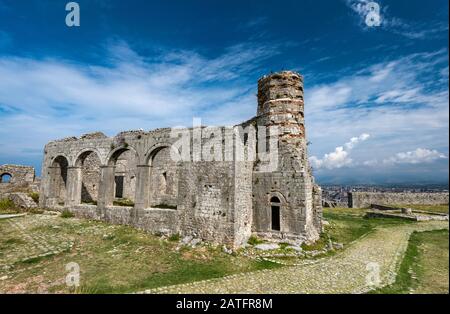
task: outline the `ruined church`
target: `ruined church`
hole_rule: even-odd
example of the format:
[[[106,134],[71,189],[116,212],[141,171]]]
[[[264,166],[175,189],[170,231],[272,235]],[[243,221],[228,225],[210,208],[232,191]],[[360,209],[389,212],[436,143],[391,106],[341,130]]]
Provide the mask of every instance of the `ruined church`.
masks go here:
[[[243,150],[247,157],[256,149],[256,158],[220,158],[230,153],[230,146],[222,145],[230,135],[229,128],[219,127],[220,136],[204,136],[205,127],[187,129],[189,147],[202,146],[201,154],[214,149],[214,159],[197,158],[195,149],[189,151],[189,160],[177,160],[172,157],[180,152],[179,137],[174,137],[172,129],[168,128],[145,131],[141,130],[121,132],[114,137],[108,137],[100,132],[52,141],[45,146],[40,189],[40,207],[61,210],[69,210],[79,217],[102,220],[112,223],[130,225],[157,234],[189,236],[213,243],[224,244],[232,248],[238,248],[245,244],[252,234],[267,240],[310,242],[317,240],[322,229],[321,189],[314,181],[311,168],[308,163],[304,116],[303,77],[296,72],[284,71],[264,76],[258,81],[257,110],[256,116],[239,125],[244,134],[231,133],[231,137],[243,137]],[[275,166],[267,169],[268,162],[258,157],[266,148],[268,153],[276,153]],[[248,136],[254,130],[256,142],[253,149]],[[277,132],[273,134],[265,129],[263,135],[260,127],[276,128]],[[274,139],[277,145],[259,145],[262,137],[270,144]],[[231,157],[235,153],[231,145]]]

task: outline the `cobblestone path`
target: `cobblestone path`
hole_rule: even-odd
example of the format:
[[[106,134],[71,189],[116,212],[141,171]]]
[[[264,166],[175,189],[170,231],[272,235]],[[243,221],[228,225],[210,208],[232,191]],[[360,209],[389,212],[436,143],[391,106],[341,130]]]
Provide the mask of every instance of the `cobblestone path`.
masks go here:
[[[249,273],[234,275],[222,278],[165,287],[146,291],[143,293],[218,293],[222,294],[229,293],[364,293],[376,287],[367,284],[367,282],[375,283],[379,280],[379,286],[384,286],[395,282],[396,273],[408,244],[408,240],[412,231],[423,231],[448,228],[448,222],[432,221],[392,227],[380,227],[375,231],[349,245],[345,250],[333,256],[303,263],[296,266],[286,267],[270,270],[265,270]],[[376,276],[377,268],[380,275]]]
[[[58,234],[57,217],[53,216],[39,215],[31,215],[29,216],[19,217],[3,220],[0,226],[0,233],[2,238],[7,240],[2,243],[9,246],[5,253],[0,250],[0,274],[5,273],[11,274],[11,270],[16,263],[23,262],[36,258],[58,254],[64,251],[70,250],[73,244],[72,240]],[[51,236],[48,235],[45,228],[52,228]]]

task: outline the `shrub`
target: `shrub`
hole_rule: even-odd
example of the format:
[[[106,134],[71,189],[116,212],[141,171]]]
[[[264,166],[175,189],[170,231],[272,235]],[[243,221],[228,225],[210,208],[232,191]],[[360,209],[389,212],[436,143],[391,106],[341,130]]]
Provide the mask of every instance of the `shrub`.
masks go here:
[[[63,210],[61,214],[61,218],[70,218],[74,217],[74,214],[68,210],[66,209],[64,210]]]
[[[181,238],[179,233],[177,233],[172,235],[171,235],[168,240],[171,241],[176,242],[180,240],[180,238]]]
[[[0,210],[4,210],[2,211],[8,210],[15,209],[15,205],[14,202],[9,199],[5,199],[7,198],[3,199],[0,199]]]
[[[35,201],[33,202],[39,203],[39,193],[35,192],[31,192],[33,193],[29,193],[29,196]]]
[[[263,240],[262,240],[257,237],[253,235],[248,239],[247,243],[251,245],[255,245],[263,243]]]
[[[113,201],[113,205],[118,206],[134,206],[134,202],[132,200],[126,199],[118,199]]]

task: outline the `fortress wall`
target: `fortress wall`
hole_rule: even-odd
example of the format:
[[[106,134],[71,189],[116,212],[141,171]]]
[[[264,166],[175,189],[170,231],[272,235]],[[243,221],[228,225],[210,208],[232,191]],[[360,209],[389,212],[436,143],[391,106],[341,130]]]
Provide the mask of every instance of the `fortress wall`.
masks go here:
[[[237,248],[245,243],[252,232],[276,239],[287,239],[313,241],[319,237],[321,226],[321,213],[320,190],[316,188],[308,162],[304,123],[303,78],[297,73],[286,71],[263,77],[258,84],[258,103],[257,116],[240,125],[257,127],[257,144],[264,144],[253,148],[260,154],[256,160],[244,161],[232,158],[236,148],[229,144],[232,133],[224,127],[197,127],[179,130],[167,128],[149,131],[139,130],[122,132],[111,138],[99,132],[53,141],[45,145],[40,198],[40,206],[44,208],[67,209],[82,217],[105,220],[112,223],[132,225],[154,233],[176,234],[198,238],[211,242],[225,244]],[[131,206],[117,206],[121,197],[132,200]],[[250,148],[249,136],[242,135],[247,155]],[[179,149],[185,158],[181,161],[170,154]],[[271,127],[280,131],[267,133],[261,126]],[[271,205],[271,198],[277,202]]]
[[[415,205],[434,205],[449,204],[449,193],[412,193],[368,192],[349,192],[349,207],[354,208],[365,208],[370,207],[371,204],[388,205],[414,204]]]
[[[0,165],[0,176],[7,174],[11,175],[11,179],[9,183],[12,184],[33,183],[35,178],[35,172],[34,168],[30,166],[14,165]]]

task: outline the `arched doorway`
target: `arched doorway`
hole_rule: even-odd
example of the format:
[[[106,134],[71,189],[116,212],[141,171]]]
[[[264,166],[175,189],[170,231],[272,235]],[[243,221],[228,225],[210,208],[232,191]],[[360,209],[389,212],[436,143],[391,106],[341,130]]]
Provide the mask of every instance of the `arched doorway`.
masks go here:
[[[4,173],[0,175],[0,183],[10,183],[12,178],[12,175],[8,173]]]
[[[65,205],[67,192],[67,181],[68,161],[66,157],[62,156],[57,156],[53,161],[50,170],[50,194],[53,199],[55,205],[61,205],[61,206]]]
[[[100,159],[98,155],[95,151],[89,150],[80,154],[75,163],[76,167],[80,168],[81,175],[79,184],[82,184],[78,189],[80,195],[76,196],[80,203],[89,204],[96,204],[98,197],[98,188],[100,177],[100,167],[101,163]]]
[[[149,196],[149,207],[156,207],[176,209],[177,207],[178,186],[177,169],[177,161],[172,160],[170,152],[172,147],[167,146],[163,146],[152,151],[148,163],[150,167]]]
[[[113,205],[118,206],[132,206],[134,205],[136,189],[136,183],[137,165],[138,159],[135,151],[127,148],[123,148],[114,152],[111,156],[108,162],[108,166],[113,167],[113,176],[112,174],[114,188],[112,192],[113,196]]]
[[[280,199],[276,196],[272,196],[270,200],[271,210],[271,230],[276,231],[280,231],[281,229],[281,203]]]

